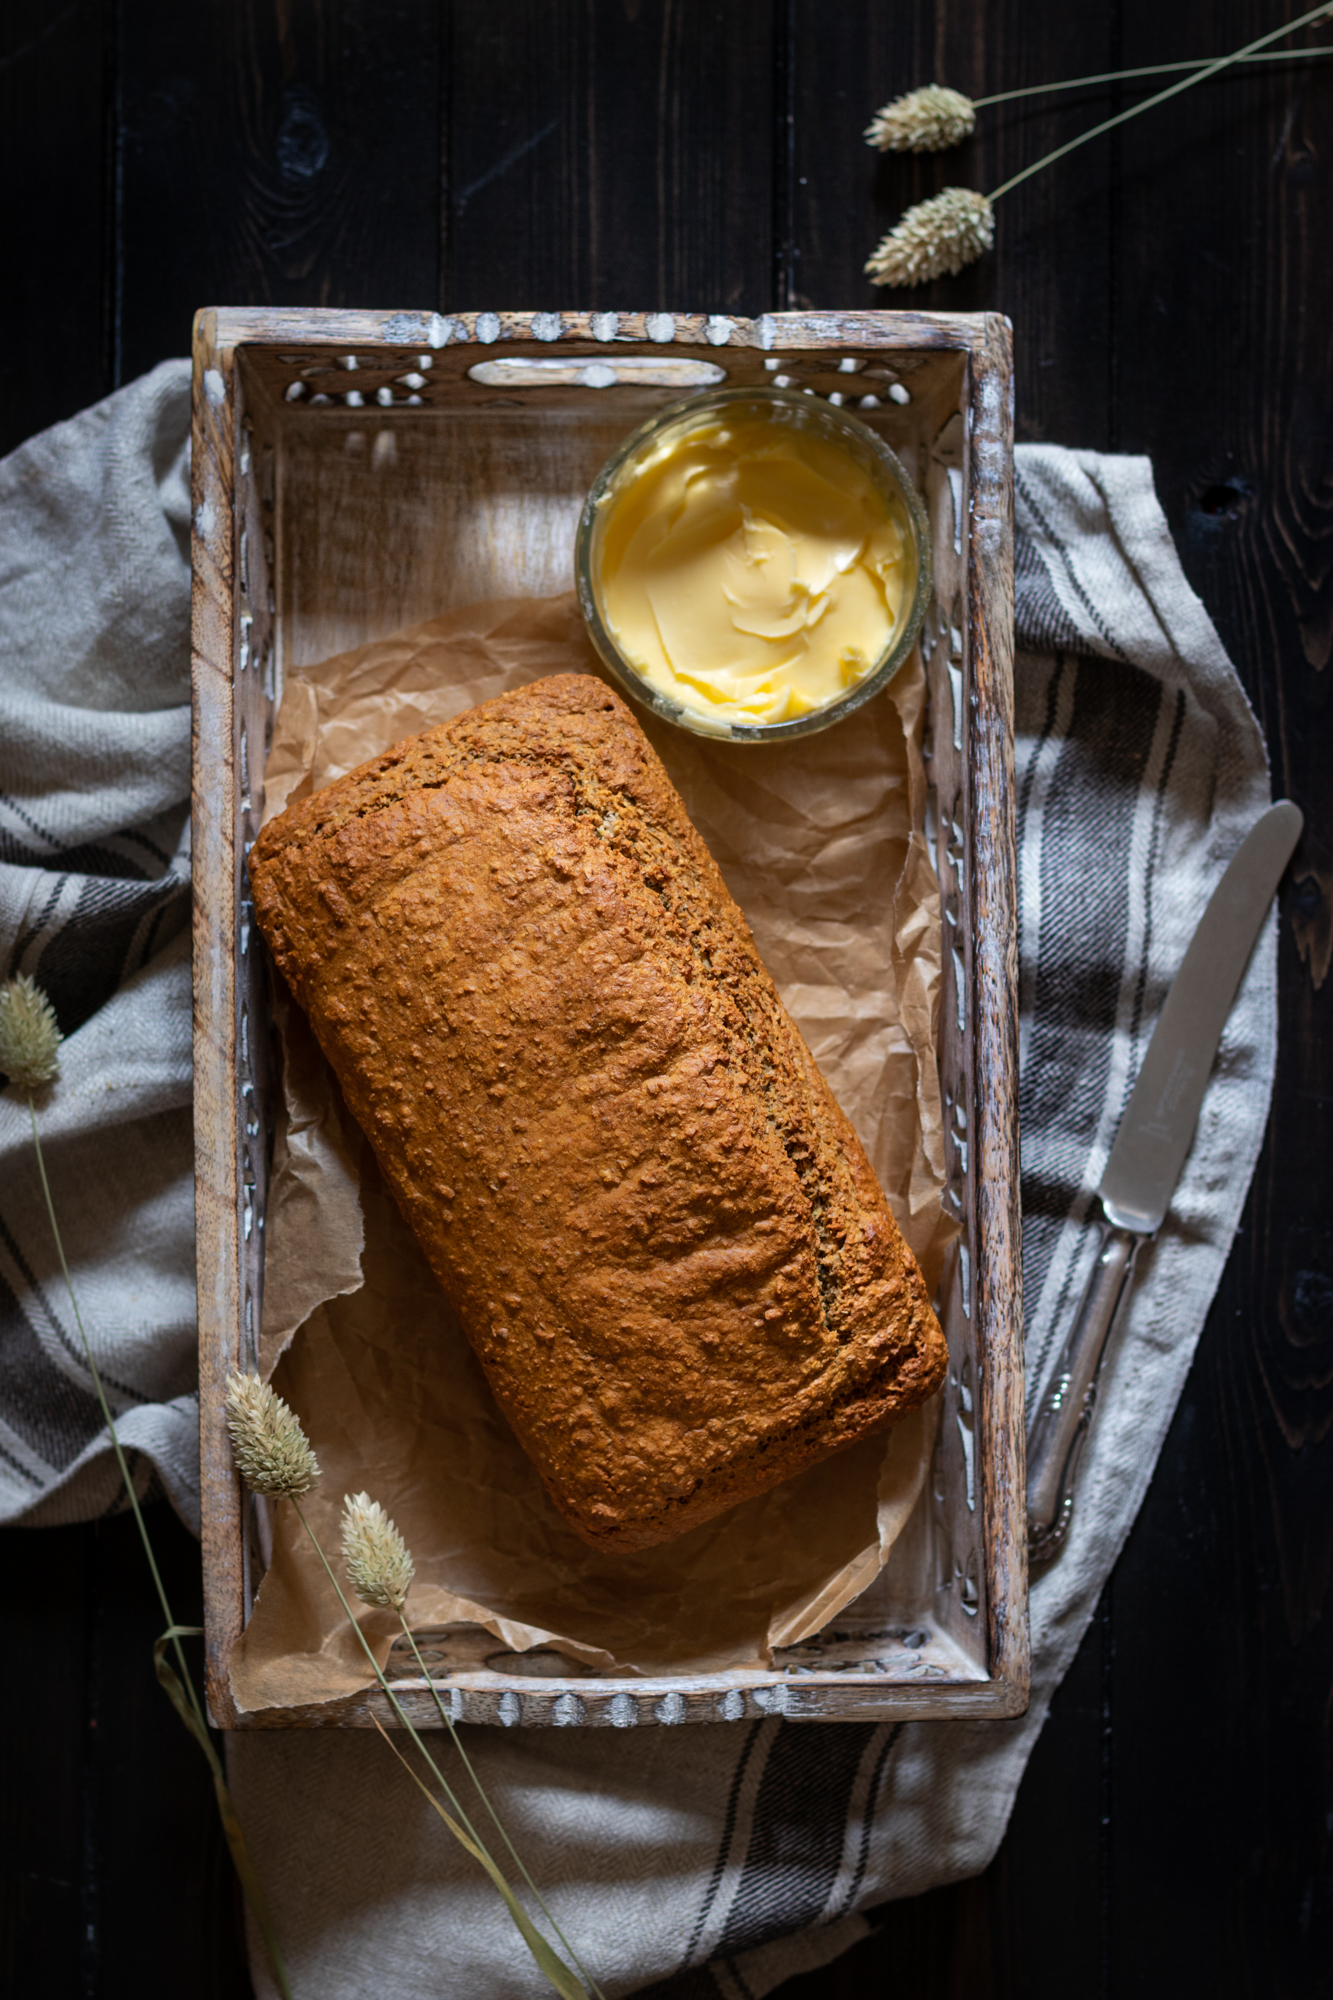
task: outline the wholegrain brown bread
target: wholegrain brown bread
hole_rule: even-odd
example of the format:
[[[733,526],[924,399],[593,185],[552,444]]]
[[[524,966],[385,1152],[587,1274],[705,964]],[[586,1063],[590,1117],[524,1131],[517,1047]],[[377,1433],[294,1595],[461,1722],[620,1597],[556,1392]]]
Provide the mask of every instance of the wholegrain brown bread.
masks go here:
[[[940,1386],[946,1349],[921,1279],[862,1150],[781,1003],[740,914],[650,745],[620,698],[590,676],[543,680],[403,743],[275,819],[257,840],[249,864],[258,921],[435,1273],[450,1297],[505,1413],[559,1506],[590,1543],[632,1551],[663,1541],[894,1421]]]

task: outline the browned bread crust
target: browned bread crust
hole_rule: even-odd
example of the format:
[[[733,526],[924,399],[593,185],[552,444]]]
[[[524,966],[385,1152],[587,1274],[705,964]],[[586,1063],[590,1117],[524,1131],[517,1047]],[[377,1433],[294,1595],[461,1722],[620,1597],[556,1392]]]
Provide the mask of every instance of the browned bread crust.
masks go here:
[[[590,676],[541,680],[399,745],[270,823],[249,859],[258,922],[432,1267],[455,1306],[504,1412],[560,1507],[588,1542],[629,1551],[664,1541],[892,1422],[940,1386],[947,1352],[922,1281],[858,1141],[782,1005],[735,903],[643,733],[618,697]]]

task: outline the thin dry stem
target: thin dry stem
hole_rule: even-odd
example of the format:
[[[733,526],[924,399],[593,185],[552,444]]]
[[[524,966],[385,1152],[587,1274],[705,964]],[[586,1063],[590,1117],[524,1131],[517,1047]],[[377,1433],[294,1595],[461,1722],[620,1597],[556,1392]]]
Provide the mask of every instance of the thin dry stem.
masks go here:
[[[478,1833],[419,1733],[408,1717],[354,1614],[329,1560],[297,1498],[293,1498],[294,1510],[330,1582],[375,1678],[388,1701],[400,1725],[404,1728],[452,1807],[488,1871],[495,1871],[495,1864]],[[483,1791],[483,1800],[491,1809]]]
[[[30,1083],[27,1093],[34,1148],[46,1209],[70,1303],[97,1398],[167,1627],[154,1649],[157,1674],[182,1719],[200,1745],[212,1771],[223,1830],[241,1885],[266,1943],[283,2000],[292,2000],[291,1988],[268,1906],[212,1742],[204,1709],[187,1666],[181,1639],[200,1628],[178,1626],[172,1613],[133,1479],[78,1306],[49,1183]],[[55,1074],[54,1051],[60,1039],[46,995],[30,981],[25,982],[48,1016],[56,1040],[51,1046],[52,1066],[39,1082],[50,1081]],[[169,1644],[174,1652],[179,1672],[173,1672],[163,1656]]]
[[[438,1685],[429,1671],[419,1649],[415,1635],[400,1608],[398,1615],[401,1628],[412,1652],[423,1680],[431,1692],[442,1723],[449,1732],[463,1764],[481,1801],[524,1881],[595,2000],[605,2000],[602,1991],[575,1951],[546,1902],[499,1817],[473,1766],[464,1743],[450,1712],[445,1706]]]

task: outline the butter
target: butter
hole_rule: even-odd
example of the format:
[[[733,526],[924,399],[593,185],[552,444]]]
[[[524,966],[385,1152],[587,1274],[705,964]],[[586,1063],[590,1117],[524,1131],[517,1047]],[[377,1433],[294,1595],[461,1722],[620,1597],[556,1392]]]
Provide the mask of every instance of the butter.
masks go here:
[[[731,412],[707,412],[685,430],[670,431],[606,498],[594,560],[594,578],[603,619],[622,656],[658,692],[714,725],[775,723],[807,715],[839,700],[878,665],[910,606],[916,579],[914,547],[905,507],[885,494],[851,452],[788,419],[739,404]]]

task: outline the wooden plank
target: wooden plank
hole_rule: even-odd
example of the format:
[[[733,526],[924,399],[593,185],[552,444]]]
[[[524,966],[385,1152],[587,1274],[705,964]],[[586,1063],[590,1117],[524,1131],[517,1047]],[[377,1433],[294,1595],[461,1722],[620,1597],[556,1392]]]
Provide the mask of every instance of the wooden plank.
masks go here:
[[[1100,1605],[1071,1669],[1055,1695],[1022,1780],[1009,1825],[995,1862],[980,1880],[986,1892],[994,1992],[1030,2000],[1068,2000],[1069,1995],[1103,1996],[1110,1910],[1103,1889],[1110,1830],[1108,1775],[1112,1630],[1110,1593]]]
[[[10,1989],[83,1993],[90,1954],[88,1925],[97,1926],[96,1898],[85,1883],[84,1805],[91,1741],[88,1672],[97,1578],[91,1529],[35,1530],[17,1528],[0,1534],[7,1597],[6,1644],[0,1651],[0,1701],[8,1718],[0,1810],[0,1957]],[[34,1726],[15,1726],[18,1716],[26,1716]]]
[[[1147,1501],[1115,1577],[1113,1835],[1109,1879],[1113,1985],[1130,1979],[1143,1934],[1134,1912],[1168,1863],[1178,1904],[1209,1919],[1161,1925],[1153,1956],[1160,1984],[1223,1993],[1318,1991],[1333,1940],[1327,1873],[1333,1634],[1329,1550],[1333,1543],[1333,1243],[1329,1233],[1328,1162],[1333,1156],[1333,982],[1326,976],[1333,925],[1333,804],[1327,779],[1333,543],[1323,389],[1330,367],[1329,237],[1333,224],[1333,175],[1326,140],[1333,108],[1333,68],[1272,65],[1214,80],[1124,128],[1122,166],[1116,441],[1126,450],[1152,450],[1156,483],[1187,574],[1215,619],[1269,738],[1275,795],[1294,796],[1308,820],[1281,902],[1279,1046],[1273,1120],[1245,1217]],[[1132,45],[1180,55],[1238,44],[1273,24],[1261,0],[1241,0],[1224,14],[1192,0],[1172,11],[1166,39],[1159,12],[1133,0],[1122,12]],[[1203,1646],[1215,1664],[1206,1675],[1193,1671]]]
[[[1181,1904],[1209,1914],[1206,1926],[1165,1926],[1156,1952],[1164,1983],[1195,1977],[1216,1994],[1317,1991],[1330,1941],[1328,1871],[1330,1642],[1327,1633],[1330,1532],[1327,1364],[1330,1282],[1327,1223],[1313,1226],[1296,1204],[1289,1237],[1286,1202],[1296,1176],[1283,1173],[1271,1142],[1154,1481],[1117,1573],[1112,1794],[1115,1832],[1107,1869],[1114,1973],[1123,1978],[1135,1931],[1131,1912],[1169,1853]],[[1171,1670],[1150,1700],[1144,1676],[1185,1662],[1184,1631],[1213,1648],[1215,1665],[1202,1686]],[[1316,1111],[1314,1142],[1328,1143],[1327,1121]]]
[[[211,303],[435,305],[439,280],[438,13],[411,0],[311,0],[296,9],[243,0],[223,7],[183,8],[167,0],[136,0],[125,11],[122,38],[124,74],[122,211],[123,367],[127,378],[188,347],[193,312]]]
[[[9,1602],[0,1672],[0,1697],[11,1720],[7,1733],[0,1793],[0,1954],[5,1990],[105,1996],[109,2000],[186,1990],[204,2000],[247,2000],[251,1993],[234,1872],[222,1838],[208,1767],[154,1679],[151,1648],[163,1621],[134,1523],[125,1514],[106,1521],[59,1528],[6,1530],[0,1537]],[[183,1623],[199,1622],[201,1597],[197,1543],[163,1502],[146,1510],[157,1559],[174,1610]]]
[[[96,0],[53,1],[46,8],[7,8],[0,52],[0,182],[8,192],[0,211],[0,254],[10,332],[0,384],[0,453],[8,452],[33,433],[74,414],[114,386],[114,265],[108,254],[108,230],[114,223],[114,179],[104,171],[114,134],[105,115],[114,106],[115,66],[104,31],[106,11]]]
[[[965,797],[973,1030],[972,1136],[975,1147],[975,1300],[982,1370],[978,1436],[983,1504],[987,1525],[989,1656],[992,1673],[1023,1692],[1012,1712],[1026,1706],[1029,1671],[1026,1535],[1017,1017],[1018,986],[1013,714],[1013,621],[1012,348],[1008,324],[1000,315],[987,315],[970,368],[970,425],[963,508],[970,548],[968,577],[967,750],[970,780]]]
[[[446,62],[448,229],[445,292],[451,307],[483,306],[499,298],[533,306],[652,307],[754,314],[772,303],[770,134],[773,102],[773,0],[632,0],[589,7],[553,7],[544,0],[455,0]]]
[[[862,134],[876,108],[904,91],[936,80],[973,95],[1108,70],[1118,62],[1113,11],[1001,0],[983,7],[824,6],[817,0],[792,0],[795,150],[793,173],[792,270],[796,304],[845,307],[860,303],[943,311],[1004,311],[1015,325],[1017,436],[1105,449],[1108,443],[1110,261],[1108,239],[1114,199],[1108,181],[1106,143],[1089,146],[998,204],[996,249],[965,273],[908,291],[873,288],[862,271],[871,249],[909,207],[950,185],[988,190],[1109,112],[1107,93],[1077,93],[981,111],[975,136],[960,148],[934,155],[883,155],[866,146]]]
[[[221,1415],[227,1374],[241,1362],[240,1177],[236,1125],[236,805],[233,679],[235,575],[233,497],[235,415],[232,353],[216,343],[214,315],[204,313],[196,330],[192,441],[192,742],[195,1186],[201,1424],[201,1496],[209,1629],[208,1696],[211,1714],[224,1727],[234,1719],[224,1661],[242,1627],[244,1611],[240,1497]]]
[[[85,1831],[97,1860],[100,1979],[88,1989],[115,1999],[185,1990],[200,2000],[246,2000],[251,1990],[246,1960],[241,1897],[221,1829],[209,1767],[154,1678],[151,1645],[162,1629],[161,1612],[133,1520],[123,1515],[85,1530],[98,1544],[98,1580],[90,1694],[95,1733],[94,1772]],[[200,1623],[201,1593],[197,1543],[165,1503],[149,1509],[150,1530],[169,1599],[181,1623]],[[190,1666],[200,1672],[200,1642],[186,1643]]]

